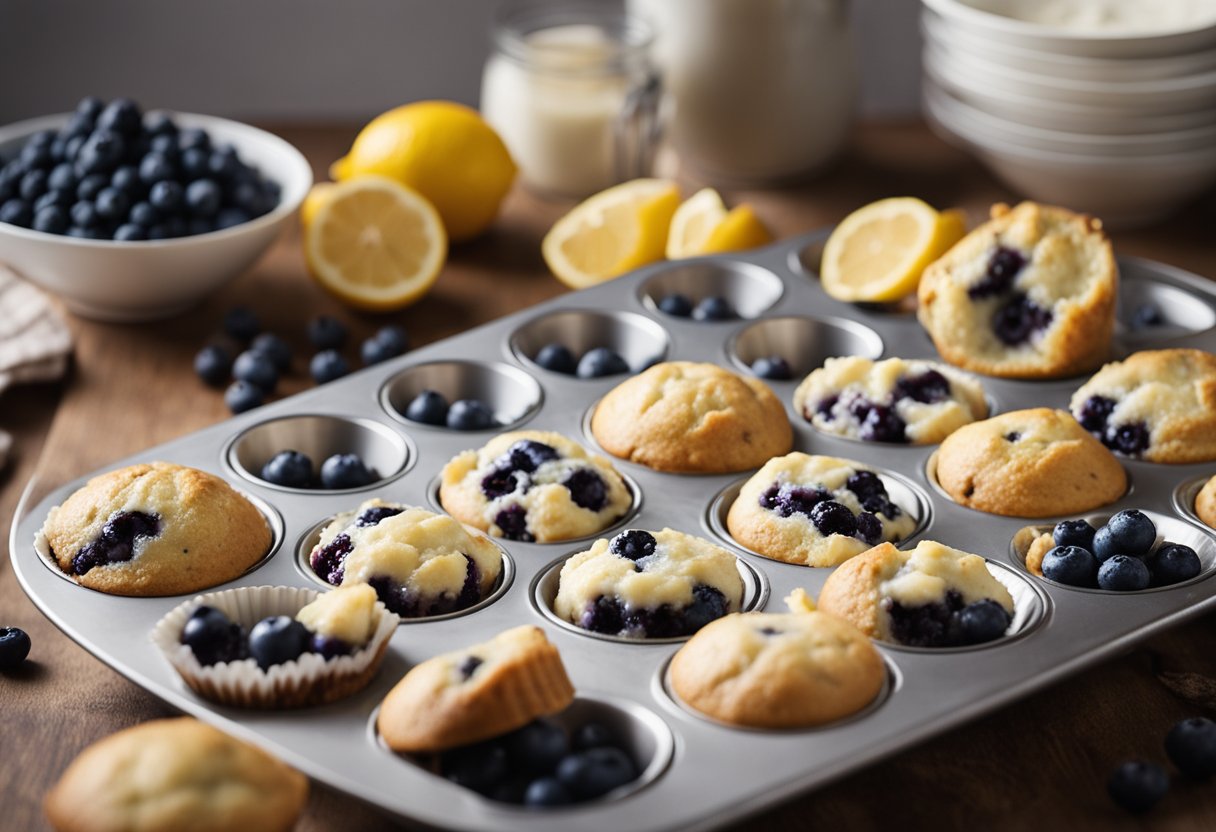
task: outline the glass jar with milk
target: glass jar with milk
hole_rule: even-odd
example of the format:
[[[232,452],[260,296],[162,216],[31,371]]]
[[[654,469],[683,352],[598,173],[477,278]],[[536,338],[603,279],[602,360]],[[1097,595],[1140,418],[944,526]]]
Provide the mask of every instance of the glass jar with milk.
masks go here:
[[[524,182],[535,190],[565,197],[583,197],[622,181],[649,174],[658,133],[657,112],[660,84],[650,62],[651,28],[643,21],[605,4],[510,4],[499,14],[494,31],[494,51],[484,70],[480,106],[486,120],[499,132],[517,164]]]

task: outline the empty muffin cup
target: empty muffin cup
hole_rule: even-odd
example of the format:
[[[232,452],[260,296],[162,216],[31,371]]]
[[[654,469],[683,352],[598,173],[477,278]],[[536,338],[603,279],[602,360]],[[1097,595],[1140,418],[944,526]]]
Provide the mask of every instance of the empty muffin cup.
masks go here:
[[[884,347],[881,337],[872,329],[848,320],[790,316],[766,319],[750,325],[733,335],[726,347],[729,357],[740,369],[757,374],[754,366],[758,360],[779,357],[787,363],[791,372],[791,380],[799,380],[822,365],[826,359],[841,356],[859,356],[876,360],[882,355]]]
[[[564,310],[537,317],[523,324],[510,335],[508,343],[511,351],[517,358],[531,366],[551,370],[536,363],[537,354],[545,347],[552,344],[562,345],[577,359],[595,348],[607,348],[623,358],[631,372],[637,372],[665,358],[671,344],[665,330],[654,321],[636,313],[622,312],[609,313],[586,310]]]
[[[660,312],[660,303],[669,296],[682,295],[694,305],[703,300],[715,297],[725,299],[737,318],[755,318],[763,314],[780,300],[784,291],[783,281],[767,269],[749,263],[726,261],[694,261],[673,265],[646,279],[639,287],[639,298],[646,307]]]
[[[413,455],[406,439],[390,428],[373,420],[316,414],[287,417],[261,423],[247,429],[232,440],[223,453],[228,464],[243,477],[262,486],[300,493],[346,493],[380,486],[404,472]],[[371,483],[350,488],[333,489],[315,488],[291,488],[262,478],[263,466],[282,451],[296,451],[308,457],[312,464],[314,476],[318,474],[325,460],[335,455],[356,454],[375,478]]]
[[[411,366],[388,380],[381,389],[379,395],[382,406],[390,416],[405,425],[415,427],[448,429],[441,425],[434,425],[406,417],[408,407],[421,393],[434,391],[444,398],[449,405],[458,401],[479,401],[488,408],[493,418],[493,423],[471,429],[497,431],[514,428],[536,413],[540,408],[543,396],[541,387],[532,376],[515,367],[499,362],[487,363],[463,360],[432,362]]]
[[[1116,311],[1118,337],[1138,349],[1152,342],[1176,338],[1216,328],[1216,310],[1208,300],[1184,288],[1141,273],[1136,262],[1123,260],[1121,264],[1121,276]]]

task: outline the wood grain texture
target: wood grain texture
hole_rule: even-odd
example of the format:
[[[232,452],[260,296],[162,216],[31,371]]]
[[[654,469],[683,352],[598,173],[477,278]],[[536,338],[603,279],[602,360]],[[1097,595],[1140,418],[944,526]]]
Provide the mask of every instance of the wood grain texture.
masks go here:
[[[0,426],[17,435],[17,459],[0,478],[0,516],[10,518],[29,478],[40,492],[139,450],[222,420],[227,414],[219,394],[202,386],[190,371],[194,352],[218,327],[223,311],[237,302],[254,306],[266,327],[287,337],[295,349],[296,367],[279,392],[286,394],[306,388],[304,321],[316,313],[336,314],[351,324],[356,342],[388,321],[404,323],[415,344],[427,343],[557,295],[564,289],[548,275],[539,253],[539,238],[569,204],[546,202],[516,188],[491,232],[454,250],[435,291],[421,304],[393,317],[358,316],[343,310],[306,279],[296,231],[284,237],[257,266],[191,313],[167,322],[124,327],[71,320],[77,343],[75,367],[64,384],[11,390],[0,400]],[[1159,669],[1216,676],[1216,617],[1208,617],[1155,639],[1135,651],[754,819],[741,829],[810,830],[974,829],[1205,830],[1216,828],[1216,784],[1177,783],[1163,804],[1146,818],[1132,818],[1115,810],[1104,797],[1104,779],[1114,763],[1135,755],[1164,762],[1161,738],[1176,719],[1206,712],[1160,682]],[[82,747],[114,731],[170,712],[165,706],[94,659],[53,628],[24,597],[10,570],[6,534],[0,561],[0,625],[22,626],[33,637],[32,661],[16,675],[0,676],[3,728],[0,737],[0,830],[45,830],[39,802],[53,781]],[[801,186],[767,191],[724,191],[729,202],[748,198],[781,238],[832,223],[868,200],[912,193],[939,207],[961,206],[979,221],[992,201],[1014,199],[973,161],[934,138],[920,124],[872,125],[860,130],[847,158],[832,173]],[[1201,274],[1216,275],[1216,250],[1210,241],[1216,198],[1211,194],[1179,218],[1154,230],[1111,234],[1118,253],[1153,257]],[[400,827],[371,808],[317,786],[299,830],[386,830]],[[279,130],[313,161],[317,174],[346,149],[356,129],[352,127]],[[687,192],[703,183],[686,176]]]

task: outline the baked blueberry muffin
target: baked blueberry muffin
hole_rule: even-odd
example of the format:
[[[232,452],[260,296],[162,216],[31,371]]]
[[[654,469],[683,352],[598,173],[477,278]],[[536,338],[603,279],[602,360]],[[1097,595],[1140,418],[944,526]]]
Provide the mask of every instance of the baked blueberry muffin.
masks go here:
[[[1216,355],[1195,349],[1167,349],[1137,352],[1123,361],[1108,364],[1073,394],[1070,407],[1078,422],[1111,450],[1124,456],[1162,463],[1192,463],[1216,460]]]
[[[614,387],[597,405],[591,421],[591,431],[600,445],[612,455],[661,471],[692,473],[725,473],[742,471],[760,466],[767,459],[787,452],[792,446],[792,429],[780,401],[764,383],[754,378],[744,378],[713,364],[685,362],[660,363]]]
[[[696,633],[673,657],[670,668],[670,680],[675,693],[691,708],[723,722],[747,727],[789,729],[821,725],[856,713],[874,700],[882,689],[885,673],[883,661],[867,637],[846,621],[819,611],[794,614],[744,613],[715,620]]]
[[[130,466],[96,476],[59,506],[51,509],[36,541],[67,575],[81,585],[111,594],[133,596],[162,596],[196,592],[236,579],[257,563],[270,551],[272,532],[260,511],[225,481],[209,473],[175,464],[155,462]]]
[[[1000,203],[992,208],[992,219],[972,232],[925,270],[918,290],[918,316],[942,357],[952,364],[987,375],[1018,378],[1054,378],[1090,370],[1107,358],[1114,327],[1118,272],[1111,248],[1098,220],[1059,208],[1024,202],[1012,209]]]
[[[211,832],[215,830],[260,830],[264,832],[287,832],[294,827],[308,797],[308,778],[260,749],[229,736],[191,717],[150,721],[119,732],[94,743],[78,755],[45,798],[44,811],[57,832]]]
[[[933,444],[939,442],[960,426],[987,416],[988,410],[983,389],[977,381],[951,368],[929,361],[893,358],[875,362],[867,358],[853,356],[827,359],[822,367],[809,374],[795,391],[794,406],[817,430],[865,441],[913,444]]]
[[[1212,476],[1205,484],[1196,497],[1194,509],[1199,518],[1210,527],[1216,529],[1216,476]]]
[[[555,432],[521,431],[497,436],[479,450],[468,450],[451,459],[443,469],[440,499],[446,511],[465,524],[511,540],[547,543],[600,533],[626,514],[633,498],[624,480],[604,457],[587,453],[582,447]]]
[[[1127,490],[1126,472],[1110,451],[1085,431],[1067,412],[1041,408],[1006,413],[959,428],[942,443],[937,455],[936,474],[940,486],[959,504],[992,514],[1021,517],[1043,517],[1084,512],[1104,506],[1120,498]]]
[[[1015,610],[1010,592],[990,574],[984,558],[925,540],[910,551],[901,551],[886,542],[844,563],[829,576],[818,599],[818,610],[847,620],[870,637],[897,644],[920,647],[945,647],[983,643],[1002,637],[1011,624]]]
[[[727,526],[733,538],[751,550],[777,560],[817,567],[834,566],[882,541],[900,541],[912,534],[917,521],[890,499],[881,477],[864,466],[849,460],[794,452],[771,460],[746,482],[728,512]]]
[[[562,567],[553,611],[559,617],[591,632],[642,639],[688,636],[712,620],[742,609],[743,587],[735,555],[702,539],[669,529],[657,532],[629,529],[612,538],[597,540],[590,549],[572,556]]]
[[[437,656],[414,666],[385,697],[377,717],[377,729],[389,748],[401,753],[433,753],[499,736],[541,717],[559,712],[573,701],[574,691],[557,649],[537,626],[521,626],[503,632],[487,642]]]
[[[369,583],[390,612],[409,618],[445,614],[472,606],[490,595],[501,573],[501,552],[484,534],[467,529],[453,517],[375,499],[362,503],[357,510],[340,514],[321,531],[320,539],[309,556],[314,571],[330,584]]]

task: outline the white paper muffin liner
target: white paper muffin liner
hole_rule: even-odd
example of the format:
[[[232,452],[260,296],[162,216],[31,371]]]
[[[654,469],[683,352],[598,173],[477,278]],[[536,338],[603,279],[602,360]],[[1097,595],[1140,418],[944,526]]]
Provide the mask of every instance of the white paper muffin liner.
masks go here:
[[[375,606],[376,627],[368,643],[354,654],[327,659],[316,653],[305,653],[296,660],[261,670],[254,659],[204,666],[199,663],[191,648],[181,643],[180,635],[184,625],[194,610],[203,605],[214,607],[247,630],[263,618],[279,615],[293,616],[322,593],[311,588],[262,586],[238,588],[203,594],[179,605],[163,617],[151,632],[150,638],[188,686],[203,698],[225,705],[249,708],[291,708],[327,704],[353,694],[367,685],[378,671],[399,618],[378,601]]]

